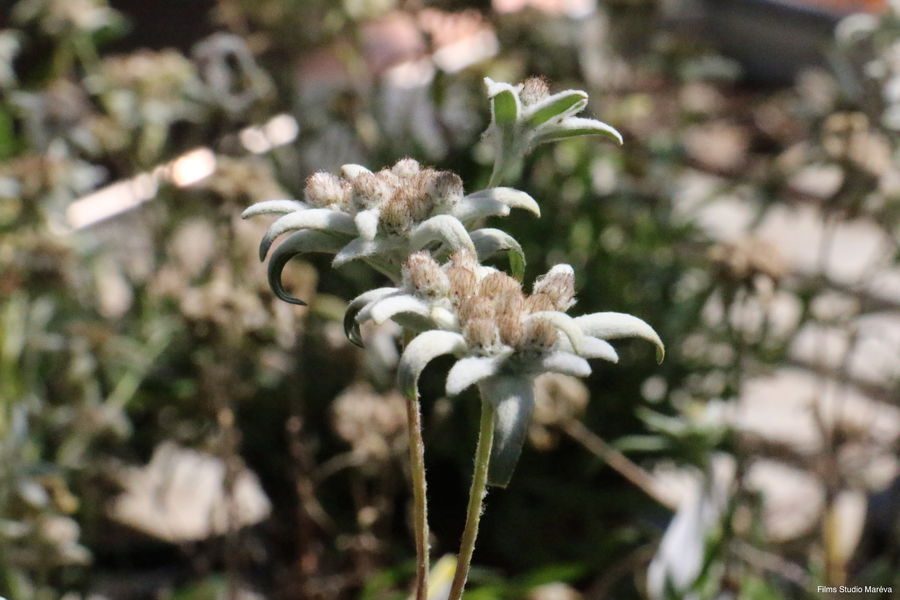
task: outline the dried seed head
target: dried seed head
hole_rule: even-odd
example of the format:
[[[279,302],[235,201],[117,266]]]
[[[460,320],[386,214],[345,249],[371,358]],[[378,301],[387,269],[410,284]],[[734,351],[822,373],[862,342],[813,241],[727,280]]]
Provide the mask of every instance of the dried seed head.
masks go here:
[[[390,199],[394,191],[391,185],[383,178],[371,173],[362,173],[352,180],[352,199],[354,207],[361,210],[373,208],[383,205]]]
[[[525,311],[529,313],[558,310],[552,299],[549,295],[543,293],[539,293],[528,296],[526,299]]]
[[[464,324],[477,319],[484,319],[493,320],[495,315],[493,303],[491,299],[480,296],[471,296],[460,301],[457,311],[460,322]]]
[[[536,103],[545,98],[549,95],[549,86],[547,80],[541,77],[530,77],[523,82],[523,86],[520,97],[524,105],[528,106]]]
[[[467,323],[463,330],[463,335],[471,351],[477,354],[488,354],[495,350],[500,344],[500,339],[498,330],[496,324],[491,319],[475,319]]]
[[[348,183],[333,174],[325,172],[316,172],[306,180],[305,196],[308,203],[315,207],[326,208],[340,208],[347,206],[350,194],[350,187]]]
[[[427,188],[426,192],[435,207],[445,210],[453,207],[463,197],[464,191],[462,179],[456,174],[449,171],[441,171],[435,173],[427,183]]]
[[[480,281],[478,294],[487,298],[494,298],[506,294],[521,294],[521,287],[518,281],[503,272],[498,271],[489,274]]]
[[[556,310],[565,311],[575,303],[574,298],[575,294],[574,283],[574,273],[572,269],[569,265],[556,265],[544,275],[538,278],[535,282],[533,288],[533,293],[536,295],[540,294],[548,296],[552,302]]]
[[[542,319],[534,319],[525,323],[521,344],[521,348],[528,351],[540,353],[548,352],[554,348],[558,338],[558,333],[555,327],[547,321]]]
[[[421,167],[419,163],[414,159],[408,157],[397,161],[391,170],[394,174],[401,178],[408,179],[413,177],[419,173]]]
[[[446,297],[449,292],[450,285],[448,277],[428,252],[423,251],[411,254],[404,264],[402,273],[404,286],[411,290],[417,295],[431,299]]]

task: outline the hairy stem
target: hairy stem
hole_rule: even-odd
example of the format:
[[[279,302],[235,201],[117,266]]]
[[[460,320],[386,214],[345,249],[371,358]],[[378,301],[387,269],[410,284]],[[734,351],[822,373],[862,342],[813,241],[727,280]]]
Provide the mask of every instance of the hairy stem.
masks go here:
[[[426,484],[424,460],[424,444],[422,434],[420,406],[416,397],[407,397],[407,412],[411,476],[413,488],[414,508],[414,530],[417,560],[416,561],[416,579],[415,596],[416,600],[426,600],[427,594],[429,559],[429,534],[427,518]]]
[[[488,399],[481,399],[481,419],[472,484],[470,491],[466,522],[455,572],[450,593],[449,600],[460,600],[466,583],[477,536],[484,498],[486,494],[486,484],[494,431],[494,406]]]

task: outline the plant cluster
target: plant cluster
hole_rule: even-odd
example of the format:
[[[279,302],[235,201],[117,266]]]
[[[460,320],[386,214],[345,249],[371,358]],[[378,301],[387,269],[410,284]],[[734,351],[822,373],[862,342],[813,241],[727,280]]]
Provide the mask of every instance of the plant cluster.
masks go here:
[[[291,257],[312,252],[334,253],[334,267],[362,259],[400,285],[366,291],[350,303],[344,321],[349,339],[361,344],[359,327],[370,320],[378,324],[393,319],[409,333],[398,370],[398,386],[408,399],[410,454],[415,502],[415,532],[417,551],[416,599],[423,600],[427,594],[428,552],[427,506],[420,410],[418,403],[418,377],[427,364],[440,355],[453,354],[458,359],[447,376],[446,394],[456,396],[477,383],[481,395],[482,417],[465,531],[449,598],[459,600],[467,579],[487,485],[506,487],[518,460],[534,410],[534,379],[543,372],[585,377],[592,372],[586,359],[619,360],[608,340],[626,337],[643,337],[656,344],[660,362],[665,350],[657,333],[640,318],[620,313],[596,313],[574,318],[565,313],[575,302],[575,277],[571,265],[558,264],[534,282],[531,294],[524,293],[519,280],[483,263],[500,249],[514,254],[510,264],[525,266],[520,244],[501,230],[475,227],[487,216],[506,216],[512,207],[525,208],[540,216],[538,204],[528,195],[513,189],[493,187],[465,196],[462,179],[454,173],[425,168],[409,157],[375,173],[359,165],[343,165],[340,176],[321,171],[308,177],[304,201],[269,200],[251,206],[241,215],[280,214],[260,242],[260,257],[264,260],[276,238],[294,231],[271,255],[268,278],[275,294],[290,302],[304,304],[284,292],[280,274]],[[597,120],[574,117],[587,105],[587,93],[572,90],[551,94],[545,81],[534,77],[517,86],[486,80],[492,118],[486,135],[495,150],[492,183],[496,183],[537,145],[558,139],[601,134],[621,142],[621,135],[613,128]]]

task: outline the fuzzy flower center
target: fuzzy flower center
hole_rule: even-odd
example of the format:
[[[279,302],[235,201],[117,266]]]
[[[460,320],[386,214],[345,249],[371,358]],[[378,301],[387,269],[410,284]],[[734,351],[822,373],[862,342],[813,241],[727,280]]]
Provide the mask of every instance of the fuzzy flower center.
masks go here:
[[[375,210],[378,214],[378,230],[387,235],[398,235],[406,233],[414,226],[437,214],[447,213],[463,197],[464,191],[461,178],[454,173],[423,167],[413,158],[400,159],[393,167],[375,173],[365,172],[357,174],[351,178],[345,178],[326,172],[315,173],[307,179],[305,191],[306,200],[312,207],[338,210],[354,215],[362,211]]]

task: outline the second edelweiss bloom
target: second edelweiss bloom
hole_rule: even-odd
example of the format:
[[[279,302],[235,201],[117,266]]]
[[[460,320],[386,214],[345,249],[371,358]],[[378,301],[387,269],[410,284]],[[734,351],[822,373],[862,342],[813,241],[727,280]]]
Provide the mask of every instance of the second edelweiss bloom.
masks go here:
[[[485,78],[488,96],[491,101],[491,123],[485,134],[493,144],[495,153],[495,167],[490,181],[496,184],[522,158],[540,144],[581,136],[598,135],[609,138],[619,144],[624,143],[621,134],[611,126],[598,120],[574,116],[586,108],[589,94],[580,90],[567,90],[551,95],[546,80],[539,78],[530,78],[517,86]]]
[[[663,357],[664,347],[656,332],[642,320],[628,314],[608,312],[572,317],[565,313],[575,303],[574,274],[570,265],[557,265],[535,282],[530,295],[523,292],[518,281],[501,272],[478,265],[473,255],[457,251],[443,268],[427,257],[413,255],[405,268],[410,271],[406,290],[385,291],[367,298],[356,319],[381,321],[392,318],[409,323],[410,318],[425,319],[429,326],[408,344],[401,359],[398,374],[400,390],[410,396],[417,396],[418,376],[429,362],[440,355],[453,354],[459,358],[446,377],[447,395],[456,396],[474,384],[479,385],[484,401],[493,402],[496,412],[495,435],[488,478],[490,485],[505,486],[509,481],[522,448],[534,406],[534,378],[543,373],[560,373],[584,378],[592,372],[587,359],[619,360],[616,351],[606,340],[627,337],[642,337],[657,345],[659,360]]]
[[[412,253],[427,247],[443,257],[456,250],[467,250],[484,259],[499,252],[509,252],[513,269],[520,272],[525,261],[518,243],[503,231],[487,228],[471,231],[467,229],[484,217],[508,215],[512,207],[524,209],[540,216],[540,208],[528,194],[509,188],[495,188],[465,195],[461,179],[454,173],[421,167],[417,161],[407,158],[399,161],[391,168],[374,173],[359,165],[345,165],[340,176],[324,172],[315,173],[306,181],[305,202],[293,200],[273,200],[257,203],[243,212],[243,218],[264,214],[279,215],[260,242],[260,259],[265,260],[276,238],[294,231],[271,255],[268,269],[270,285],[275,293],[285,301],[300,304],[304,303],[288,295],[281,285],[281,271],[290,259],[302,253],[321,252],[335,254],[333,266],[340,266],[352,260],[363,260],[395,281],[400,279],[400,264]]]

